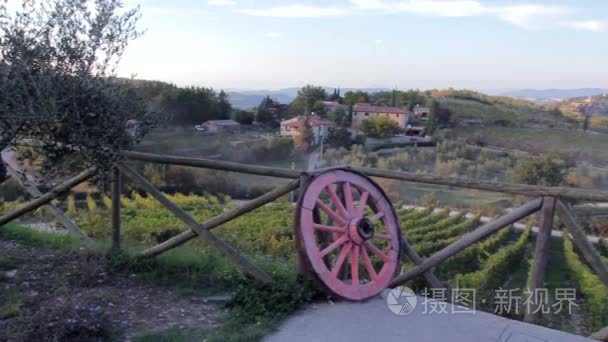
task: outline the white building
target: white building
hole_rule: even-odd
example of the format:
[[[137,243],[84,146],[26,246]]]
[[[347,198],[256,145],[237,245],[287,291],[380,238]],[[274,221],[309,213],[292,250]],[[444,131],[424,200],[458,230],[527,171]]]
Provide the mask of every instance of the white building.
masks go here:
[[[330,128],[336,126],[336,125],[333,121],[321,118],[315,115],[308,117],[300,116],[287,120],[281,122],[280,127],[280,134],[283,136],[294,136],[300,134],[300,130],[307,122],[312,131],[312,145],[318,145],[327,137]]]
[[[202,124],[206,131],[211,133],[215,133],[227,131],[233,131],[237,130],[241,126],[236,121],[232,120],[209,120]]]
[[[372,117],[382,116],[387,117],[394,121],[402,128],[406,128],[407,123],[409,122],[410,116],[409,112],[403,108],[380,106],[376,106],[366,103],[358,103],[353,106],[352,123],[352,128],[358,128],[361,126],[362,122]]]

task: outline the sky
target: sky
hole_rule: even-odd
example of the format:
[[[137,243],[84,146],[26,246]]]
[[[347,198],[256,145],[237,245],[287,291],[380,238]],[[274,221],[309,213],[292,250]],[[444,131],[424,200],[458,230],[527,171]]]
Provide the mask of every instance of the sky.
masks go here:
[[[426,89],[451,87],[484,90],[531,88],[553,88],[608,87],[608,0],[494,0],[327,0],[323,1],[289,0],[125,0],[126,7],[141,6],[139,28],[145,30],[144,35],[130,44],[119,68],[119,75],[172,82],[181,86],[193,85],[227,89],[276,89],[310,84],[334,87],[375,87],[407,89],[412,88]]]

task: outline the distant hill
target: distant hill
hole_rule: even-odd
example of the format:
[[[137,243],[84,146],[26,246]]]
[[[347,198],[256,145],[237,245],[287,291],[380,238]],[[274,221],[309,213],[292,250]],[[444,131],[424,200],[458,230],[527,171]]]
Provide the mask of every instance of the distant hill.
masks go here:
[[[275,100],[281,103],[287,103],[292,101],[296,97],[289,94],[277,91],[253,90],[251,91],[240,91],[236,92],[234,91],[228,92],[229,99],[233,107],[240,108],[251,108],[259,105],[264,97],[269,96]]]
[[[569,99],[560,104],[560,109],[565,112],[574,114],[580,116],[586,115],[599,116],[608,116],[608,94],[602,94],[604,95],[588,96],[573,98]]]
[[[236,90],[228,92],[230,101],[233,106],[239,108],[249,108],[258,106],[264,97],[269,96],[281,103],[288,103],[295,99],[301,87],[293,87],[289,88],[284,88],[276,90]],[[359,90],[371,93],[388,90],[387,88],[343,88],[341,91],[342,95],[347,92]],[[330,87],[324,87],[329,94],[336,88]]]
[[[501,95],[506,96],[519,98],[523,98],[535,101],[543,102],[548,101],[557,101],[572,98],[599,95],[608,93],[608,89],[596,88],[580,88],[578,89],[527,89],[515,90],[502,93]]]

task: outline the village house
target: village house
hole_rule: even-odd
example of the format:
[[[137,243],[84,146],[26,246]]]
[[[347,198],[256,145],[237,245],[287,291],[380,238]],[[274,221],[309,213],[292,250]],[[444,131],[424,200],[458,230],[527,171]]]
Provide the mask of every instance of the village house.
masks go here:
[[[418,105],[417,104],[413,111],[415,118],[416,118],[422,121],[426,121],[428,120],[430,111],[429,108],[421,107]]]
[[[280,124],[280,135],[285,136],[295,136],[300,134],[300,130],[307,122],[312,132],[312,145],[318,145],[327,137],[330,128],[337,125],[332,121],[313,115],[308,117],[302,116],[295,117],[291,119],[282,121]]]
[[[348,111],[348,106],[346,105],[340,104],[339,102],[335,101],[322,101],[324,108],[327,113],[332,113],[339,109],[343,109],[344,111]]]
[[[365,103],[358,103],[353,106],[352,121],[352,128],[359,128],[363,122],[371,117],[375,117],[382,116],[387,117],[396,122],[401,128],[405,128],[410,119],[410,113],[404,108],[380,106],[376,106]]]
[[[205,122],[201,125],[207,132],[212,133],[229,132],[233,132],[239,129],[240,125],[236,121],[232,120],[210,120]]]

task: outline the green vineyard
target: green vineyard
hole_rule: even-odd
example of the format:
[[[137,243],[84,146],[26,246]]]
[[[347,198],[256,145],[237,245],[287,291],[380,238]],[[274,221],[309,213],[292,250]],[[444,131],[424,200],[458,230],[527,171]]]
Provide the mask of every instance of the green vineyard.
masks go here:
[[[530,276],[530,262],[533,253],[535,237],[529,223],[526,229],[505,228],[447,260],[435,269],[435,274],[452,288],[475,289],[477,295],[475,305],[477,309],[498,313],[516,319],[523,319],[525,292]],[[559,289],[576,289],[576,296],[570,304],[571,314],[563,311],[544,315],[540,323],[549,327],[583,334],[587,334],[608,325],[608,291],[581,258],[568,238],[551,240],[550,255],[545,285],[549,294],[547,305],[552,308],[560,304]],[[293,205],[287,201],[267,205],[213,230],[223,239],[249,256],[261,267],[274,276],[295,277],[295,248],[293,232]],[[448,209],[401,209],[397,211],[403,234],[424,259],[481,225],[481,217],[452,212]],[[136,193],[122,198],[122,227],[124,236],[130,249],[137,250],[161,242],[186,229],[185,225],[154,200]],[[157,266],[179,262],[187,265],[183,273],[174,277],[197,273],[203,275],[192,281],[195,288],[197,282],[224,284],[244,277],[236,266],[227,261],[201,240],[196,239],[187,243],[185,248],[171,251],[159,257]],[[77,202],[72,196],[68,197],[66,210],[91,237],[103,241],[110,237],[110,198],[104,197],[95,199],[89,195],[86,200]],[[199,221],[203,221],[234,207],[228,196],[174,194],[168,196]],[[499,312],[494,304],[496,290],[512,290],[522,298],[510,312]],[[407,285],[421,291],[425,284],[421,278]],[[16,207],[18,203],[3,203],[0,211],[6,212]],[[608,249],[602,240],[597,248],[606,258]],[[27,218],[40,220],[45,211],[39,210]],[[403,269],[412,268],[413,264],[404,257]],[[0,234],[11,234],[9,228]]]

